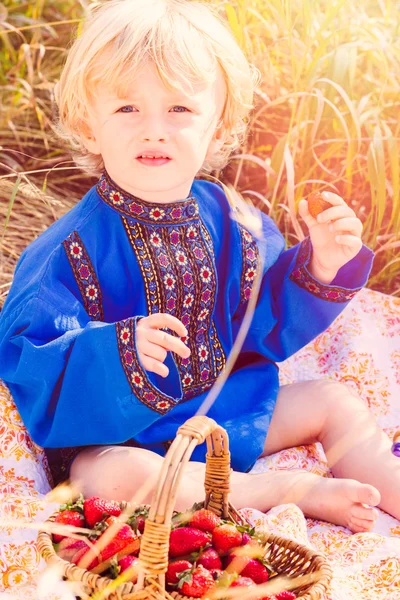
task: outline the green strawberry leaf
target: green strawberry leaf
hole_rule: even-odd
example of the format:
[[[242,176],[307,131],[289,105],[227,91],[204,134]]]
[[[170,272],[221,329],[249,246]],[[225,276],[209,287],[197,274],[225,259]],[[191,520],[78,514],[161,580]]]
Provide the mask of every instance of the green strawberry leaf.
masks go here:
[[[78,498],[74,501],[71,500],[64,504],[60,505],[60,512],[62,512],[66,510],[73,510],[79,512],[83,515],[83,508],[84,498],[83,494],[80,494]]]
[[[215,585],[219,588],[228,588],[239,576],[239,574],[235,573],[229,573],[225,571],[224,570],[221,576],[220,576]]]
[[[252,526],[247,524],[245,525],[236,525],[237,530],[242,533],[247,533],[252,537],[254,537],[256,533],[256,531],[254,527],[250,527]]]
[[[142,516],[147,519],[149,514],[149,509],[145,506],[140,506],[142,507],[138,507],[132,514],[131,512],[131,516],[135,517]]]
[[[193,574],[194,568],[190,569],[188,569],[184,571],[178,573],[177,576],[179,580],[177,586],[180,590],[185,582],[191,584],[193,579]]]

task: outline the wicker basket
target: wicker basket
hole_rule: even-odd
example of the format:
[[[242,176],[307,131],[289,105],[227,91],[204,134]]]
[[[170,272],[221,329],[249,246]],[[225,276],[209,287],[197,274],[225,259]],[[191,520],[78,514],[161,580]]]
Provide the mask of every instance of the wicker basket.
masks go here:
[[[168,593],[165,589],[165,575],[168,565],[169,537],[177,490],[185,467],[189,460],[196,445],[207,442],[205,486],[205,499],[204,506],[224,518],[243,524],[243,520],[228,500],[230,488],[230,461],[229,444],[226,432],[210,418],[197,416],[190,419],[179,428],[177,435],[164,460],[141,541],[139,559],[141,567],[137,584],[124,583],[115,588],[115,582],[108,578],[92,573],[58,557],[55,552],[50,533],[41,530],[38,537],[38,548],[47,563],[61,568],[64,577],[69,580],[83,582],[87,594],[108,589],[106,597],[112,600],[143,600],[188,599],[177,592]],[[272,534],[266,537],[265,556],[275,572],[289,577],[310,576],[309,581],[302,581],[303,585],[294,590],[300,600],[322,600],[328,587],[332,575],[331,570],[324,557],[315,553],[306,547],[284,538]],[[57,512],[47,520],[54,521]]]

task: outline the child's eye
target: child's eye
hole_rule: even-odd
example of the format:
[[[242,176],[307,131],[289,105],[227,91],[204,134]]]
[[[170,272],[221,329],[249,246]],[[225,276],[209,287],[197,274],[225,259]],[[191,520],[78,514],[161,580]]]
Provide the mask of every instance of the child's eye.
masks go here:
[[[187,108],[183,106],[178,105],[171,108],[176,109],[184,109],[182,110],[175,111],[178,112],[188,111],[188,109]]]
[[[117,112],[121,112],[126,113],[133,112],[134,108],[132,105],[126,105],[120,108],[119,108]],[[181,113],[185,111],[190,112],[186,107],[178,105],[175,106],[171,108],[175,112]],[[177,109],[179,110],[174,110]]]
[[[131,105],[127,105],[122,107],[116,112],[132,112],[133,110],[133,106]],[[128,110],[125,110],[126,109]]]

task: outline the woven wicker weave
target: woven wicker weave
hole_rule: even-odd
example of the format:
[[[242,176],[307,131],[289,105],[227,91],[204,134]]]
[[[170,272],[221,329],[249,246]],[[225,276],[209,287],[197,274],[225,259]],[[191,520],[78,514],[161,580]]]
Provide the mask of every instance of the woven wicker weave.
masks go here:
[[[177,492],[184,469],[189,460],[196,445],[207,442],[205,486],[205,507],[222,517],[243,524],[243,520],[228,500],[230,488],[230,457],[227,433],[210,418],[197,416],[190,419],[179,428],[177,435],[166,456],[160,473],[157,487],[154,493],[141,542],[139,557],[140,570],[137,584],[127,583],[122,584],[106,597],[112,600],[141,600],[188,599],[177,592],[170,594],[165,590],[165,574],[168,564],[169,539],[171,524]],[[331,578],[331,570],[324,558],[309,549],[294,542],[271,534],[266,538],[265,557],[276,573],[288,576],[311,576],[309,581],[303,581],[301,586],[294,590],[298,598],[304,600],[322,600]],[[88,593],[103,590],[109,587],[115,587],[115,582],[105,577],[91,573],[72,564],[58,557],[54,550],[50,533],[41,530],[38,537],[38,548],[47,563],[61,567],[65,578],[83,583]],[[57,513],[50,517],[48,521],[54,521]]]

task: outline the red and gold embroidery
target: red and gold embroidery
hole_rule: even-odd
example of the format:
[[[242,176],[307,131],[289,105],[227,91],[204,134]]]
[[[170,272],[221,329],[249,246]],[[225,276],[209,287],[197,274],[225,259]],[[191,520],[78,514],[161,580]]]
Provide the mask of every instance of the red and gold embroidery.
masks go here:
[[[306,267],[311,255],[311,242],[309,236],[301,242],[297,257],[295,267],[288,277],[298,285],[317,297],[321,299],[333,302],[347,302],[351,300],[361,288],[350,290],[345,288],[323,284],[314,279],[309,272]]]
[[[191,356],[187,359],[175,358],[180,375],[184,399],[188,399],[209,389],[225,365],[225,356],[212,319],[217,284],[215,267],[210,250],[203,237],[202,226],[198,219],[191,221],[189,225],[154,225],[150,227],[146,224],[122,217],[126,231],[139,264],[145,284],[148,313],[165,312],[174,315],[183,322],[189,333],[187,342],[191,350]]]
[[[92,320],[104,321],[104,315],[101,291],[95,270],[83,243],[77,232],[72,232],[63,243],[64,248],[71,266],[74,276],[82,296],[85,308]]]
[[[241,238],[242,252],[242,264],[241,287],[241,302],[246,302],[249,300],[257,270],[259,262],[259,250],[255,239],[244,227],[239,224],[239,229]]]
[[[148,378],[139,361],[135,342],[136,336],[136,326],[137,318],[133,317],[116,323],[116,329],[118,346],[122,364],[133,393],[137,397],[147,406],[152,409],[161,414],[167,413],[179,400],[164,394],[152,385]]]
[[[191,220],[198,215],[198,208],[196,200],[193,196],[189,196],[185,201],[168,204],[162,207],[153,204],[142,200],[126,192],[113,181],[105,171],[101,177],[97,185],[97,192],[106,203],[128,217],[139,218],[143,223],[154,224],[161,222],[164,224],[172,224],[185,223]]]

